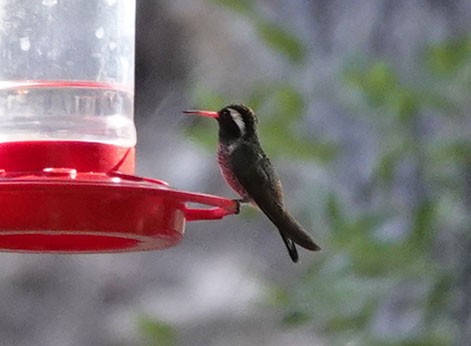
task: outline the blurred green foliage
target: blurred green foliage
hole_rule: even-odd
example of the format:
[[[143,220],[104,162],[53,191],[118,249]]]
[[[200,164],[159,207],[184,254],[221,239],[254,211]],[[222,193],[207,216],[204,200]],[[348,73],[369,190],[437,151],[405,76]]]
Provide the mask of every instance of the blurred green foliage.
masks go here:
[[[381,135],[380,152],[369,185],[372,194],[383,196],[381,203],[352,214],[339,195],[332,193],[326,201],[325,216],[331,223],[328,242],[329,256],[314,264],[296,288],[286,291],[277,291],[275,302],[286,309],[285,321],[292,324],[311,323],[335,344],[342,345],[349,340],[359,345],[448,345],[455,339],[456,323],[453,319],[453,298],[456,294],[457,271],[439,258],[447,254],[435,255],[447,231],[454,233],[455,218],[439,212],[449,207],[450,200],[466,200],[465,181],[457,182],[458,174],[471,166],[471,137],[460,113],[469,116],[469,99],[455,96],[471,92],[471,39],[465,38],[428,47],[423,56],[425,63],[416,80],[403,83],[397,71],[386,61],[374,61],[347,68],[344,74],[346,84],[359,91],[364,103],[358,114],[367,114]],[[419,311],[422,317],[414,332],[401,335],[381,335],[374,327],[377,314],[384,302],[404,283],[425,287],[420,297],[410,297],[409,310]],[[417,176],[416,186],[417,192],[409,191],[416,202],[411,209],[393,204],[393,187],[398,185],[398,170],[405,161],[412,162]],[[408,222],[403,236],[392,240],[379,236],[378,232],[398,216]],[[435,121],[448,129],[448,133],[428,135],[417,129],[423,121]],[[439,175],[441,184],[435,184]],[[419,60],[418,69],[423,64]],[[399,313],[394,318],[402,318]]]
[[[444,76],[446,77],[459,72],[463,72],[463,69],[469,68],[469,60],[471,56],[471,41],[469,37],[462,37],[464,38],[451,40],[442,44],[433,45],[429,47],[425,53],[425,59],[429,71],[437,75]]]
[[[139,332],[142,337],[142,346],[176,346],[176,332],[174,328],[170,325],[166,323],[150,317],[146,316],[142,316],[137,320],[137,325]]]
[[[246,19],[252,26],[262,42],[268,47],[287,58],[291,63],[296,64],[302,63],[306,55],[306,49],[302,41],[291,32],[284,27],[275,22],[268,20],[261,14],[256,5],[256,2],[248,0],[210,0],[214,3],[236,12]]]
[[[382,60],[372,64],[365,69],[352,68],[346,72],[346,81],[363,92],[369,103],[378,110],[382,111],[381,115],[389,115],[397,118],[397,120],[405,120],[417,113],[421,99],[420,94],[415,90],[400,83],[397,76],[392,67]]]

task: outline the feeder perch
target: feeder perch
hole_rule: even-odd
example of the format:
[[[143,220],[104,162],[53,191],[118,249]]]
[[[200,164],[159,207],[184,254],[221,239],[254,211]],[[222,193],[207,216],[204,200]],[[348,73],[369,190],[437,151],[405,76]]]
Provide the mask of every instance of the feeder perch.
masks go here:
[[[130,0],[42,0],[4,0],[0,38],[0,155],[0,251],[82,253],[116,252],[161,249],[176,245],[182,239],[186,221],[218,219],[238,211],[238,202],[215,196],[176,190],[163,181],[135,176],[135,149],[136,137],[133,119],[134,59],[134,28],[135,2]],[[202,207],[190,207],[196,203]]]

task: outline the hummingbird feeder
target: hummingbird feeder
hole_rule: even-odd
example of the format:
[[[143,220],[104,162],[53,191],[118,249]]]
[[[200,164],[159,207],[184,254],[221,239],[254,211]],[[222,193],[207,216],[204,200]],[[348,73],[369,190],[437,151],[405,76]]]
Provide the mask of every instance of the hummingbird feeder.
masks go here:
[[[135,176],[135,152],[136,136],[133,118],[135,1],[127,0],[4,0],[1,5],[0,62],[0,251],[82,253],[116,252],[160,249],[176,245],[182,239],[186,221],[220,218],[237,212],[238,206],[234,201],[214,196],[175,190],[163,181]],[[202,207],[190,207],[196,203]]]

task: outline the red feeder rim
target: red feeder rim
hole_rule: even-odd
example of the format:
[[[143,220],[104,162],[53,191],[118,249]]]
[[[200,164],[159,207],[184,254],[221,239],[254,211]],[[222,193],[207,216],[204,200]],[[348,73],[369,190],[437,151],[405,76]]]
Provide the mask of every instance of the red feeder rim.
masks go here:
[[[238,202],[210,195],[174,190],[164,181],[134,176],[134,149],[99,143],[58,141],[33,141],[24,142],[0,143],[0,251],[81,253],[119,252],[161,249],[177,245],[182,238],[186,221],[217,219],[238,212]],[[202,207],[191,207],[189,203],[197,203]]]

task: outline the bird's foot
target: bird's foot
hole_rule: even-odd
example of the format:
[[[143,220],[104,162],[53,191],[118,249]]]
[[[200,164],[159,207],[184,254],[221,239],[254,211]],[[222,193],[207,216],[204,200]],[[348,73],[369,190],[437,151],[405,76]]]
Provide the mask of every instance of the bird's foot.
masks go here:
[[[236,203],[237,207],[235,214],[236,214],[236,215],[240,213],[241,205],[247,203],[249,203],[250,202],[248,198],[243,198],[239,199],[234,199],[233,201]]]

